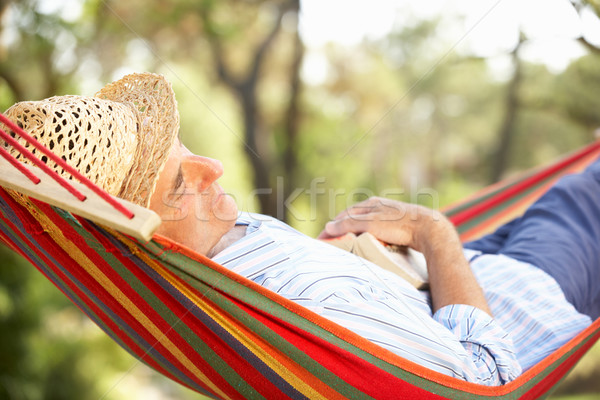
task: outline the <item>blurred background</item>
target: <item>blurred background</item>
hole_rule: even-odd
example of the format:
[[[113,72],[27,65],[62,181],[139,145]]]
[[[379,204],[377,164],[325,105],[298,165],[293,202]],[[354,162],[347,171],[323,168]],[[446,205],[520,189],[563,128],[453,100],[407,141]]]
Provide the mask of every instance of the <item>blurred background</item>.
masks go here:
[[[92,95],[104,85],[128,73],[148,71],[164,74],[173,84],[179,104],[182,140],[194,152],[222,160],[226,171],[220,183],[237,201],[240,209],[275,215],[310,235],[317,235],[325,222],[350,204],[376,194],[442,208],[501,178],[550,161],[594,140],[600,121],[600,1],[534,0],[425,0],[421,1],[265,0],[0,0],[0,111],[19,101],[68,94]],[[110,340],[36,270],[0,246],[0,399],[189,399],[201,397],[173,383],[133,359]],[[596,399],[600,394],[600,349],[597,344],[551,397],[555,399]]]

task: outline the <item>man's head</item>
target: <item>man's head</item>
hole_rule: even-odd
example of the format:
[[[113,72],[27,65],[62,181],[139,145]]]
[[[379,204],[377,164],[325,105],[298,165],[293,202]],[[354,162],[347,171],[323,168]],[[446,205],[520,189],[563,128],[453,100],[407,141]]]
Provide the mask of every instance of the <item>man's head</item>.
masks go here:
[[[237,216],[237,206],[232,198],[224,193],[217,180],[223,173],[223,168],[220,161],[196,155],[189,151],[180,141],[176,140],[171,150],[164,169],[158,180],[155,191],[151,199],[150,208],[161,216],[163,222],[159,228],[158,233],[170,238],[193,249],[202,254],[211,256],[213,249],[223,237],[228,232],[234,227]]]
[[[219,162],[190,154],[177,139],[179,127],[179,117],[174,93],[169,82],[163,76],[147,73],[129,75],[103,88],[94,97],[72,96],[58,96],[39,101],[17,103],[5,112],[6,116],[93,182],[111,194],[154,210],[164,219],[158,232],[174,239],[202,253],[207,253],[233,224],[237,210],[231,199],[221,195],[222,191],[215,180],[223,173]],[[27,162],[15,149],[7,148],[20,160]],[[37,150],[21,140],[22,144],[35,154]],[[68,176],[66,172],[54,167],[58,173]],[[176,187],[174,177],[183,183]]]

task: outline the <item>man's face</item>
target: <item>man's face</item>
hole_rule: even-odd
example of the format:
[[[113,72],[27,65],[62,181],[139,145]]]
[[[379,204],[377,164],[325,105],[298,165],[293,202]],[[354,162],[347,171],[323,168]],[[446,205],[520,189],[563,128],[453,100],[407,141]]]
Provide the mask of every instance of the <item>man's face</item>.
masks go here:
[[[211,256],[210,251],[235,224],[237,213],[237,207],[233,199],[229,196],[224,194],[222,188],[218,185],[217,180],[223,173],[223,168],[220,161],[195,155],[176,140],[171,150],[164,169],[159,177],[156,189],[151,199],[150,208],[162,218],[163,222],[156,232],[205,255]]]

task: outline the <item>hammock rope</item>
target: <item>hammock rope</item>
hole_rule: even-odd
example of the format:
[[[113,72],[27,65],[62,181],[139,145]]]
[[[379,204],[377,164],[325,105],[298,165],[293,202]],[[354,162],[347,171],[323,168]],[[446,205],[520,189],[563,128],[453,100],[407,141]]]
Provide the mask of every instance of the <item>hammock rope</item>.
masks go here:
[[[150,241],[138,239],[65,211],[60,208],[4,188],[0,188],[0,240],[27,259],[35,266],[117,343],[135,357],[167,377],[207,396],[222,399],[264,398],[291,399],[345,399],[349,398],[394,399],[401,398],[530,399],[544,397],[600,337],[600,320],[596,320],[591,326],[514,381],[502,386],[490,387],[463,382],[414,364],[232,272],[209,259],[158,235]],[[500,224],[530,203],[562,174],[579,171],[600,155],[600,143],[593,143],[563,162],[493,187],[447,210],[450,219],[455,214],[463,238],[469,238]],[[485,200],[488,205],[469,215],[464,212]],[[512,188],[510,199],[504,195],[506,188]]]

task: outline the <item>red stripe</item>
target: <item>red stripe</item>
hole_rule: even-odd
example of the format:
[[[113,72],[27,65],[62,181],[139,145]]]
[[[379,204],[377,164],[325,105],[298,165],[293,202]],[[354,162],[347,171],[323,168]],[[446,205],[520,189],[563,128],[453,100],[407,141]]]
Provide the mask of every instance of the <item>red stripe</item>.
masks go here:
[[[520,214],[531,204],[544,194],[550,187],[556,183],[560,176],[558,176],[522,198],[516,203],[500,211],[496,211],[489,217],[485,217],[470,229],[462,231],[459,236],[463,243],[482,236],[488,233],[491,233],[501,225],[509,221],[513,218]]]
[[[90,249],[75,230],[59,216],[55,214],[53,209],[44,203],[36,202],[42,212],[53,220],[68,240],[74,240],[79,249],[87,255],[94,264],[100,270],[117,286],[154,322],[161,321],[163,326],[161,330],[165,334],[164,325],[170,330],[166,335],[216,386],[232,398],[244,398],[234,388],[210,367],[191,346],[158,315],[113,269],[109,267],[105,260],[97,255],[94,249]],[[260,389],[266,387],[263,381],[259,386],[255,383],[265,378],[255,370],[218,336],[201,323],[157,284],[126,257],[105,238],[94,230],[85,220],[80,220],[88,230],[95,234],[96,238],[101,239],[106,250],[112,253],[129,270],[142,280],[145,285],[179,317],[183,317],[181,322],[189,326],[194,333],[202,332],[204,341],[220,355],[224,357],[227,363],[244,378]],[[150,334],[143,334],[148,331],[100,285],[75,262],[71,259],[52,241],[38,240],[39,245],[56,253],[57,259],[71,263],[62,262],[65,266],[82,285],[101,299],[109,309],[118,315],[137,333],[149,343],[153,343],[157,340]],[[67,286],[81,297],[88,307],[92,308],[103,322],[110,326],[114,333],[130,347],[136,354],[162,373],[180,382],[157,365],[153,360],[148,358],[144,351],[131,343],[126,333],[115,324],[110,317],[95,306],[90,299],[59,270],[55,272]],[[159,344],[154,348],[159,352],[182,372],[188,371],[166,348]],[[201,386],[206,386],[188,372],[187,376]],[[271,391],[281,393],[274,385]],[[55,247],[61,254],[54,251]],[[52,264],[47,259],[46,264]]]
[[[51,263],[41,251],[37,244],[30,241],[28,236],[25,235],[20,228],[14,225],[10,219],[2,217],[2,219],[8,228],[12,231],[14,235],[20,238],[22,242],[34,253],[44,260],[46,264],[50,265]],[[0,235],[2,236],[3,242],[9,244],[11,248],[28,261],[43,275],[52,283],[54,283],[52,278],[47,272],[38,265],[38,261],[28,254],[30,253],[21,248],[0,230]],[[16,214],[21,206],[17,203],[1,188],[0,196],[10,205],[10,207]],[[69,298],[71,297],[60,287],[54,284],[56,288]],[[24,215],[23,213],[19,213],[20,215]]]
[[[270,381],[216,332],[214,332],[170,294],[162,285],[156,282],[142,270],[138,268],[127,268],[139,279],[175,314],[187,325],[194,334],[201,337],[202,341],[206,344],[249,385],[262,395],[268,398],[283,398],[284,395],[277,386]],[[207,305],[219,315],[228,316],[225,312],[207,297],[196,289],[168,270],[157,271],[160,275],[167,274],[190,291],[196,293]],[[223,390],[225,386],[231,385],[226,381],[211,368],[215,374],[206,375]],[[239,392],[233,391],[228,395],[235,396],[240,396]],[[97,238],[102,241],[107,238]],[[165,285],[171,285],[166,280]],[[215,291],[214,287],[209,289]],[[172,290],[180,290],[175,288]]]
[[[27,158],[32,162],[46,174],[56,181],[60,185],[80,201],[83,201],[87,198],[83,194],[74,187],[61,176],[47,166],[44,162],[39,159],[31,152],[12,137],[1,129],[0,130],[0,138],[7,142],[26,158]],[[48,156],[54,160],[55,156],[51,152],[52,156]],[[0,118],[4,122],[3,115],[0,113]],[[13,158],[9,153],[8,157]],[[42,147],[46,152],[49,151]],[[22,173],[21,168],[17,167]],[[37,143],[36,147],[41,145]],[[18,162],[16,158],[14,162]],[[11,160],[11,164],[15,164]],[[63,163],[65,162],[61,159]]]
[[[57,278],[67,285],[73,293],[65,292],[59,285],[54,285],[57,289],[63,293],[67,298],[72,299],[72,303],[85,314],[89,316],[89,312],[93,312],[107,327],[103,329],[110,329],[115,336],[119,337],[130,350],[139,356],[145,354],[129,336],[121,336],[116,333],[121,332],[121,328],[117,325],[94,303],[90,301],[86,294],[77,287],[68,284],[68,279],[57,266],[53,263],[40,251],[33,250],[38,249],[37,245],[44,241],[37,238],[35,243],[30,242],[27,237],[22,235],[20,229],[14,229],[14,226],[7,221],[12,230],[13,229],[29,248],[31,248],[39,258],[41,258],[43,263],[56,274]],[[189,388],[189,386],[172,375],[166,370],[152,360],[146,360],[150,366],[162,374]],[[53,279],[48,275],[47,271],[37,264],[37,261],[30,257],[24,251],[18,252],[33,265],[41,273],[53,284]],[[83,303],[85,303],[89,310],[82,309],[77,302],[73,300],[72,296],[76,296],[80,298]],[[49,249],[58,254],[61,250],[53,247]],[[48,247],[43,248],[48,249]]]
[[[140,356],[146,353],[128,336],[118,334],[122,331],[103,310],[87,297],[87,294],[80,290],[78,286],[74,285],[61,269],[64,268],[71,271],[81,269],[78,264],[71,259],[69,255],[46,234],[41,235],[35,234],[35,242],[33,242],[18,228],[12,224],[10,220],[5,219],[6,223],[31,250],[40,258],[42,263],[48,267],[56,276],[61,281],[73,292],[71,293],[66,292],[60,287],[55,285],[63,294],[69,298],[76,295],[90,310],[81,309],[76,302],[72,302],[86,314],[90,311],[94,313],[98,318],[102,320],[115,336],[119,337],[132,351]],[[152,360],[145,360],[154,368],[159,372],[187,386]],[[20,253],[45,276],[50,280],[52,280],[42,266],[37,264],[37,260],[31,258],[21,251]],[[45,249],[47,253],[52,253],[55,259],[59,261],[64,261],[64,266],[62,267],[56,264],[44,254],[41,249]],[[11,199],[5,199],[10,202],[11,209],[17,210],[22,207]],[[32,218],[28,218],[27,223],[32,226],[38,223]],[[41,227],[37,225],[41,231]]]
[[[600,141],[593,143],[582,150],[569,157],[552,165],[536,174],[517,183],[511,187],[506,189],[494,196],[484,201],[473,205],[469,208],[450,217],[451,222],[458,226],[473,218],[489,209],[501,204],[522,191],[532,186],[564,168],[582,158],[599,150],[600,150]]]

